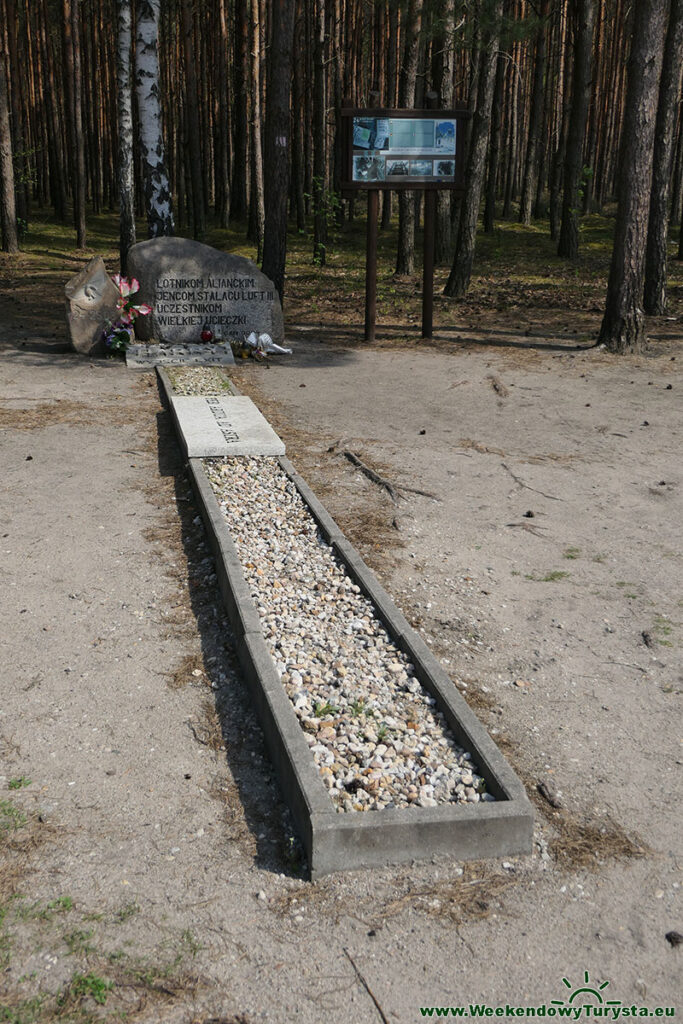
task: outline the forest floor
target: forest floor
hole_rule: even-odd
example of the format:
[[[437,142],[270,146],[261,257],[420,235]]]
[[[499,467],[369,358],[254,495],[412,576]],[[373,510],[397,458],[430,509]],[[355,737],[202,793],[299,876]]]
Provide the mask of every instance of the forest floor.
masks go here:
[[[37,225],[21,257],[0,261],[0,411],[3,634],[0,638],[0,1022],[127,1021],[209,1024],[417,1022],[424,1007],[481,1004],[524,1007],[571,999],[570,988],[593,987],[629,1007],[680,1006],[682,895],[680,709],[683,684],[682,268],[673,262],[670,319],[650,323],[651,346],[642,356],[616,357],[591,347],[599,326],[609,255],[604,221],[592,217],[585,229],[586,256],[574,266],[559,263],[541,230],[502,225],[496,238],[484,239],[471,295],[464,303],[435,300],[436,341],[419,342],[419,280],[392,280],[387,240],[380,280],[378,343],[362,344],[362,233],[321,271],[307,265],[307,241],[295,238],[285,314],[293,355],[268,364],[244,363],[233,372],[285,440],[289,456],[434,650],[528,787],[537,814],[533,855],[470,865],[443,860],[307,880],[235,659],[198,514],[153,373],[130,372],[118,361],[82,359],[64,349],[63,283],[83,262],[52,223]],[[404,491],[397,504],[342,457],[349,448],[392,483],[432,492],[434,500]],[[91,224],[91,248],[116,269],[113,228],[104,218]]]

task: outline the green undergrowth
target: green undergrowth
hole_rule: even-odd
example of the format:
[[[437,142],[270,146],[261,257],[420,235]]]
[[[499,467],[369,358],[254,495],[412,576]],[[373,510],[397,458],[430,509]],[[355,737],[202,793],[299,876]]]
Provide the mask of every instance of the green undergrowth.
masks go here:
[[[525,579],[537,582],[557,582],[570,576],[570,573],[566,571],[556,570],[552,570],[541,576],[534,574],[525,574]]]
[[[97,1021],[126,1021],[133,1007],[143,1000],[145,1004],[169,1004],[183,998],[184,993],[193,991],[198,980],[192,966],[203,946],[190,928],[171,932],[159,946],[143,954],[136,950],[130,932],[124,927],[141,909],[136,902],[98,912],[81,912],[69,895],[41,901],[31,900],[21,894],[15,894],[0,905],[0,969],[4,975],[3,993],[0,999],[0,1021],[12,1024],[46,1024],[49,1020],[87,1024]],[[43,958],[33,959],[35,955],[49,952],[52,968],[41,966]],[[51,989],[46,984],[52,976],[65,979]],[[32,969],[18,975],[24,964],[36,964]]]
[[[434,324],[463,331],[492,328],[540,334],[554,332],[580,342],[589,340],[602,312],[611,255],[614,213],[610,208],[608,216],[593,214],[581,218],[579,260],[573,261],[558,258],[546,219],[525,227],[514,220],[496,220],[493,233],[479,232],[470,288],[464,299],[455,300],[442,295],[450,267],[450,260],[434,269]],[[87,216],[87,249],[77,252],[71,222],[60,223],[47,211],[33,212],[21,253],[11,258],[0,253],[0,313],[12,325],[63,338],[64,284],[92,255],[102,255],[110,273],[118,272],[118,216],[115,211]],[[331,327],[357,326],[362,322],[365,287],[366,201],[362,195],[356,199],[354,221],[330,227],[325,266],[314,265],[311,219],[304,233],[289,223],[284,312],[287,323],[323,324]],[[378,325],[417,331],[421,315],[422,231],[417,232],[415,273],[409,277],[395,278],[398,228],[395,201],[391,227],[378,233],[377,304]],[[210,221],[203,242],[254,260],[256,247],[245,239],[245,224],[237,223],[222,229]],[[683,308],[683,263],[671,258],[669,269],[669,316],[676,316]],[[145,221],[138,220],[138,239],[146,238]],[[176,233],[187,236],[188,228],[180,225]],[[675,247],[672,233],[671,256]]]

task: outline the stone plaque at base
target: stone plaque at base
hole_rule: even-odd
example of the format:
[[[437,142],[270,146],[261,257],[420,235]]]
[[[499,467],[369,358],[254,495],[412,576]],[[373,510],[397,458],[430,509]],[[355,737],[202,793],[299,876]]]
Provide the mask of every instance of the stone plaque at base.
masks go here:
[[[181,345],[151,344],[134,344],[129,346],[126,352],[126,363],[128,367],[149,369],[155,366],[197,366],[234,365],[235,361],[230,344],[211,344],[205,343]]]
[[[273,284],[252,261],[240,256],[223,252],[193,240],[176,237],[159,237],[136,244],[129,250],[127,263],[128,275],[139,280],[140,289],[135,302],[150,304],[153,313],[136,321],[136,335],[141,340],[153,339],[174,344],[199,342],[203,328],[208,328],[216,339],[241,341],[252,332],[269,334],[275,344],[284,344],[284,328],[279,296]]]
[[[171,396],[171,404],[188,458],[231,456],[280,456],[286,451],[284,444],[249,397],[243,396],[226,397],[218,396]]]

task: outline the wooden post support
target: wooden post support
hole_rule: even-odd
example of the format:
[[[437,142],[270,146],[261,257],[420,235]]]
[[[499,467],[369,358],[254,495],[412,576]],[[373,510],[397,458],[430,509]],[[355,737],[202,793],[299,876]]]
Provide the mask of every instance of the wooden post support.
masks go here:
[[[436,191],[426,189],[424,199],[424,230],[423,241],[424,245],[423,262],[422,306],[422,338],[427,339],[432,338],[433,326],[433,280],[435,241]]]
[[[376,301],[377,261],[378,211],[378,199],[379,193],[377,189],[370,189],[367,194],[367,225],[365,303],[365,342],[375,342]]]
[[[431,339],[433,331],[433,276],[435,245],[436,191],[427,189],[424,196],[423,268],[422,303],[422,338]],[[433,110],[439,106],[439,95],[434,91],[428,91],[425,96],[427,108]]]

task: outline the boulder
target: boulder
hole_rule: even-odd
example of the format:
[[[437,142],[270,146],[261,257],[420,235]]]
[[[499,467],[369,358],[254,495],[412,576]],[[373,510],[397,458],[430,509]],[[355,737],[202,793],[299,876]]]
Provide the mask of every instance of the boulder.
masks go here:
[[[136,303],[148,303],[154,313],[136,321],[136,335],[141,340],[153,339],[173,344],[198,343],[204,326],[208,325],[216,338],[222,336],[223,341],[242,340],[251,332],[266,333],[278,344],[284,343],[284,328],[279,296],[272,282],[248,259],[218,250],[193,240],[176,237],[161,237],[135,244],[128,253],[128,276],[138,278],[141,287],[135,298]]]
[[[101,257],[93,257],[79,273],[69,280],[65,287],[67,327],[70,343],[77,352],[88,355],[103,354],[106,350],[103,338],[103,331],[109,322],[115,320],[118,314],[117,306],[119,298],[119,290],[110,278]]]

